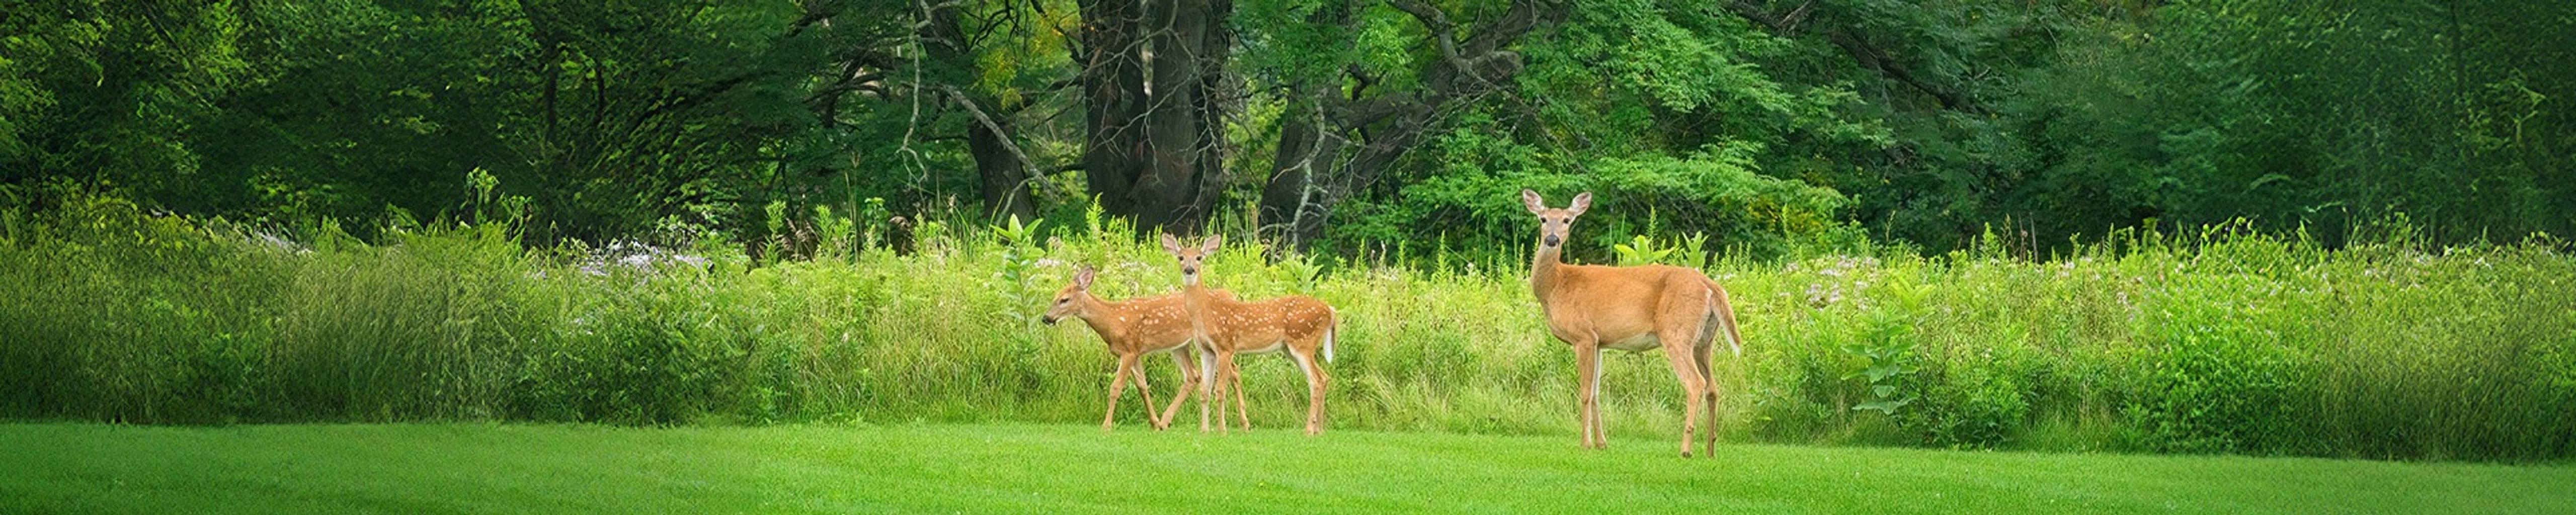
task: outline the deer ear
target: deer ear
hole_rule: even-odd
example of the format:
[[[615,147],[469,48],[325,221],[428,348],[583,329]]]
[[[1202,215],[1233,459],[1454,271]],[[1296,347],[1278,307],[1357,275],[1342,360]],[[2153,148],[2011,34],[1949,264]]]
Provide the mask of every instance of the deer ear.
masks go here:
[[[1545,209],[1542,197],[1535,190],[1525,189],[1521,192],[1522,199],[1526,208],[1534,214],[1540,213]]]
[[[1577,195],[1567,209],[1571,215],[1578,216],[1588,209],[1591,199],[1591,194],[1587,191]]]
[[[1088,265],[1084,265],[1079,268],[1073,278],[1073,284],[1079,289],[1088,289],[1091,285],[1095,277],[1095,270]]]
[[[1166,252],[1176,255],[1180,253],[1180,247],[1177,239],[1168,233],[1161,234],[1160,241],[1162,246]]]
[[[1220,234],[1212,234],[1203,241],[1200,249],[1202,254],[1214,254],[1222,245],[1224,237]]]

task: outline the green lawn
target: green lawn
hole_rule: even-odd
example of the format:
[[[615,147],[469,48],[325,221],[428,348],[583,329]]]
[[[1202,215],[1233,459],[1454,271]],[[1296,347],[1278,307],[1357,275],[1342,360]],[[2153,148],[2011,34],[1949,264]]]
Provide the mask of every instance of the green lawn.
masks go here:
[[[1277,429],[1223,436],[1185,432],[1155,433],[1127,426],[1107,435],[1088,426],[946,425],[636,428],[484,424],[182,427],[0,424],[0,513],[370,513],[878,513],[1377,512],[1570,512],[1937,513],[2576,513],[2576,467],[2401,463],[2310,459],[2047,454],[1749,445],[1724,446],[1716,459],[1680,460],[1663,439],[1618,438],[1609,452],[1579,451],[1574,438],[1335,431],[1314,439]]]

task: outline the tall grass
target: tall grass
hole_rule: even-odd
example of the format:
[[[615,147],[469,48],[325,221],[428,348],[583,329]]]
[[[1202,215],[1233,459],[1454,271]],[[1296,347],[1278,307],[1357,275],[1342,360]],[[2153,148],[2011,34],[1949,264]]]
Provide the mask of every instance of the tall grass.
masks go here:
[[[1041,230],[929,227],[911,256],[838,240],[809,260],[762,264],[726,248],[693,249],[705,261],[600,262],[594,248],[522,249],[501,224],[410,228],[371,245],[319,225],[288,244],[226,223],[147,215],[124,201],[82,196],[45,209],[0,211],[0,417],[168,423],[494,419],[658,424],[805,421],[1087,421],[1099,416],[1112,365],[1098,338],[1080,325],[1039,326],[1033,317],[1078,264],[1102,268],[1097,292],[1113,299],[1174,291],[1179,275],[1160,252],[1114,220]],[[1721,258],[1707,268],[1736,298],[1747,354],[1718,360],[1728,439],[1841,444],[2511,460],[2576,457],[2576,262],[2553,240],[2494,247],[2429,249],[2401,235],[2331,252],[2305,239],[2218,228],[2181,236],[2129,233],[2044,261],[2010,255],[1999,242],[1948,255],[1827,255],[1773,262]],[[1208,281],[1252,299],[1301,292],[1336,305],[1342,320],[1328,408],[1331,427],[1570,435],[1575,432],[1572,351],[1546,334],[1518,263],[1480,254],[1425,268],[1267,258],[1259,247],[1236,245],[1212,260]],[[1679,429],[1680,391],[1660,355],[1614,355],[1605,368],[1604,414],[1614,437],[1633,442],[1668,439]],[[1292,427],[1302,414],[1305,390],[1286,359],[1251,358],[1243,370],[1257,426]],[[1161,401],[1177,383],[1169,365],[1148,362]],[[1141,428],[1133,398],[1120,419]]]

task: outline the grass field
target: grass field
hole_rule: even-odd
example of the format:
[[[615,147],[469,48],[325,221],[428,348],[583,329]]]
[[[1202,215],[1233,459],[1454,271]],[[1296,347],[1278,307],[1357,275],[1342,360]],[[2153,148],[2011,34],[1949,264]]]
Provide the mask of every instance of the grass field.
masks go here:
[[[1224,436],[1068,425],[935,425],[636,428],[542,425],[331,425],[156,427],[67,424],[0,424],[0,513],[1031,513],[1324,512],[1653,513],[1695,511],[1751,513],[2576,513],[2576,467],[2414,463],[2281,458],[2059,454],[1746,445],[1723,446],[1715,459],[1681,460],[1666,441],[1626,438],[1604,453],[1575,449],[1573,438],[1336,431],[1315,439],[1276,429]]]

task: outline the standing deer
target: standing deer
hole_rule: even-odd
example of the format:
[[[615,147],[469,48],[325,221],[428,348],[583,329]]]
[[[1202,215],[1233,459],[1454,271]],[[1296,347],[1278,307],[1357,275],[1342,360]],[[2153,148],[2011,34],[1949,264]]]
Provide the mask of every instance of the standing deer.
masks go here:
[[[1049,326],[1067,318],[1080,318],[1098,334],[1117,358],[1118,364],[1109,390],[1108,407],[1102,425],[1104,431],[1113,429],[1116,405],[1123,392],[1126,379],[1132,376],[1140,391],[1151,427],[1160,430],[1167,427],[1199,378],[1190,362],[1193,327],[1181,295],[1177,294],[1131,299],[1121,302],[1105,302],[1089,293],[1096,272],[1087,266],[1077,271],[1070,284],[1059,291],[1040,320]],[[1150,353],[1167,353],[1179,369],[1183,383],[1168,406],[1157,417],[1140,361],[1142,356]],[[1233,294],[1221,290],[1210,293],[1213,297],[1232,300]]]
[[[1183,276],[1182,296],[1199,340],[1207,352],[1202,357],[1202,431],[1207,430],[1211,400],[1221,404],[1227,390],[1235,391],[1237,416],[1249,430],[1248,414],[1241,399],[1235,357],[1239,353],[1286,352],[1303,374],[1310,391],[1310,405],[1305,432],[1310,435],[1321,433],[1328,377],[1316,359],[1320,350],[1323,362],[1331,362],[1337,315],[1329,305],[1307,296],[1291,295],[1260,302],[1242,302],[1220,295],[1211,295],[1201,279],[1204,259],[1222,245],[1221,235],[1210,235],[1197,249],[1182,248],[1174,237],[1167,234],[1161,238],[1164,249],[1178,260]],[[1218,431],[1226,430],[1222,405],[1215,407]]]
[[[1618,266],[1563,265],[1559,259],[1572,222],[1588,208],[1592,196],[1587,192],[1577,195],[1566,209],[1546,208],[1539,193],[1527,189],[1521,192],[1526,208],[1540,218],[1540,236],[1531,267],[1531,284],[1552,335],[1572,346],[1578,362],[1580,414],[1584,447],[1607,448],[1607,439],[1598,410],[1601,349],[1640,351],[1661,347],[1685,392],[1686,415],[1680,447],[1683,458],[1691,456],[1694,433],[1704,406],[1712,421],[1708,445],[1713,458],[1715,449],[1716,387],[1711,374],[1712,339],[1721,329],[1731,350],[1740,357],[1742,342],[1726,290],[1696,270],[1666,265]]]

